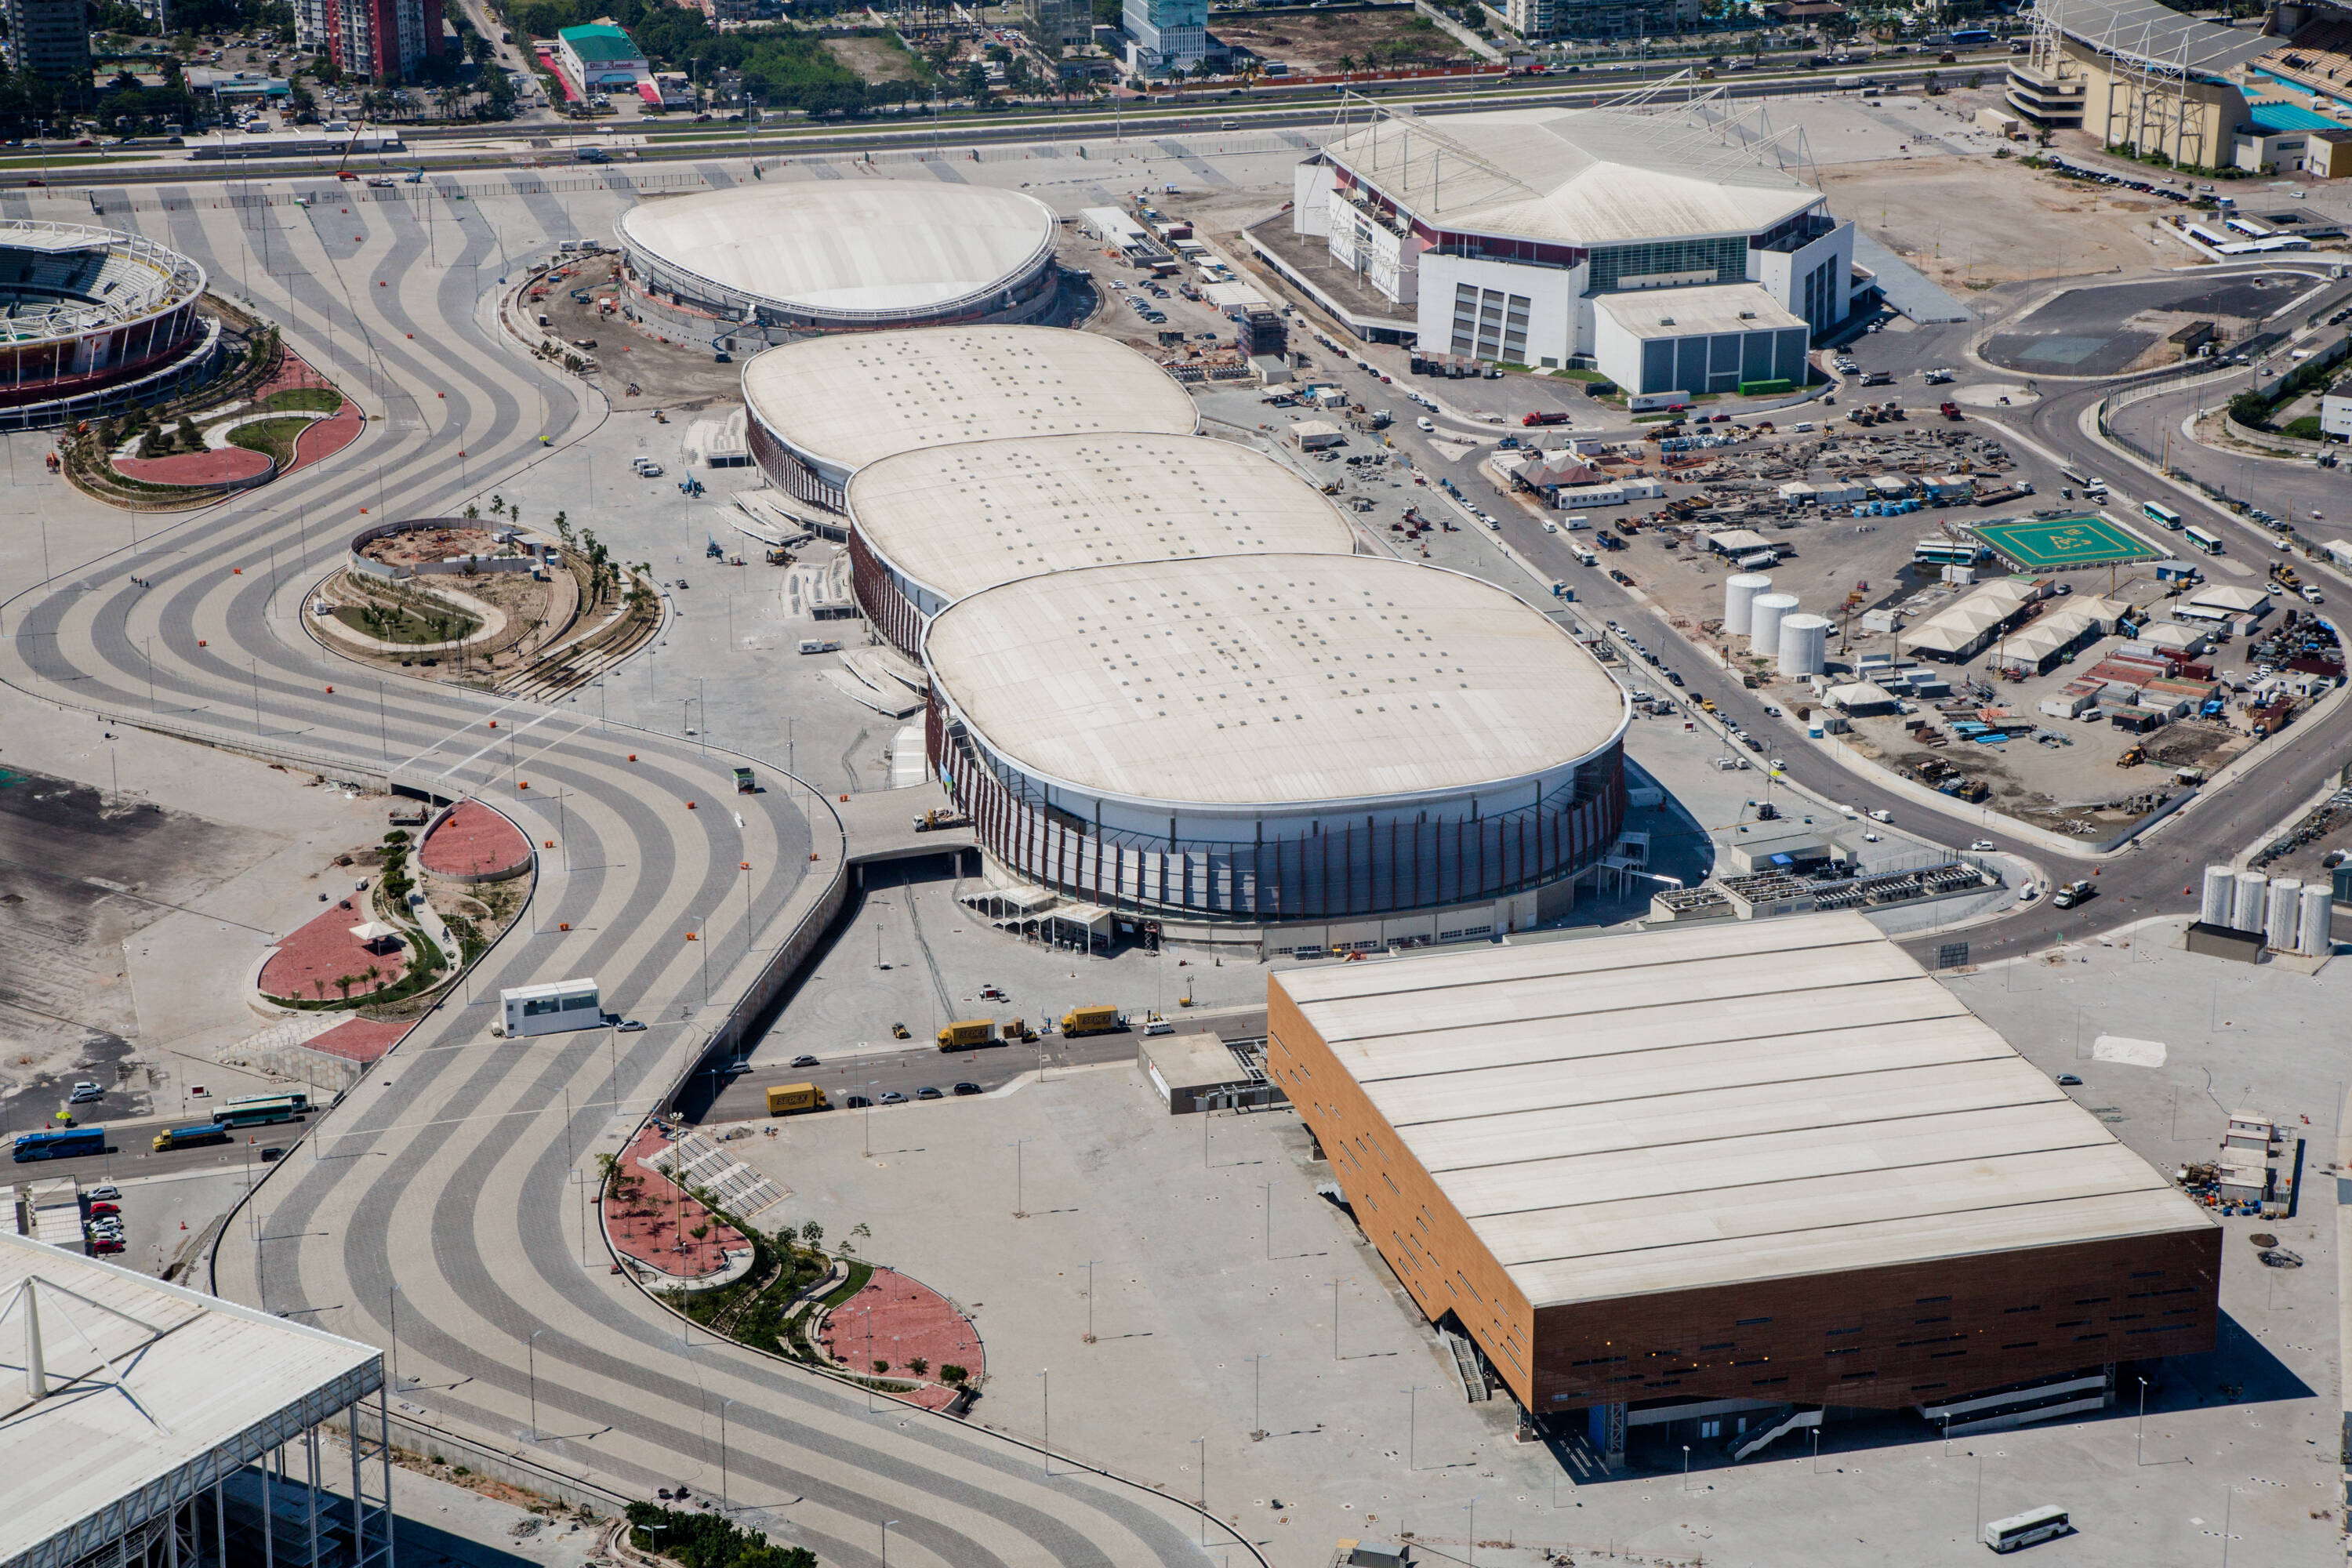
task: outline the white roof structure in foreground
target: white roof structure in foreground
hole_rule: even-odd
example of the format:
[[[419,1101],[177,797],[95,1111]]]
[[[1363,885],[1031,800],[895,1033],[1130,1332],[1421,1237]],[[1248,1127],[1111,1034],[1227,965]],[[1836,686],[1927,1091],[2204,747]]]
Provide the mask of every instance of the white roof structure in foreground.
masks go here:
[[[2032,584],[2007,578],[1999,578],[1983,584],[1974,592],[1922,622],[1898,638],[1900,647],[1951,654],[1968,647],[2032,600],[2035,591]]]
[[[861,468],[848,488],[848,508],[868,546],[915,582],[948,601],[1022,577],[1114,563],[1239,553],[1351,553],[1356,532],[1318,488],[1270,458],[1233,443],[1185,436],[1114,434],[973,443],[900,454]]]
[[[0,1564],[68,1564],[382,1385],[383,1362],[378,1349],[11,1234],[0,1233],[0,1473],[8,1504],[0,1510]],[[37,1401],[28,1391],[26,1314],[37,1307],[48,1394]]]
[[[747,363],[742,376],[746,403],[754,416],[805,457],[845,473],[898,452],[972,441],[1111,431],[1188,435],[1197,429],[1198,415],[1190,395],[1158,364],[1134,350],[1102,335],[1047,327],[1011,325],[920,329],[804,340],[766,350]]]
[[[1842,913],[1528,945],[1284,973],[1275,978],[1534,1307],[2187,1230],[2213,1223],[1859,914]]]
[[[1638,339],[1686,337],[1700,334],[1741,332],[1805,327],[1807,323],[1777,302],[1769,291],[1755,282],[1682,287],[1669,291],[1637,290],[1596,296],[1592,303],[1622,330]]]
[[[1404,798],[1529,775],[1572,763],[1608,746],[1627,724],[1627,699],[1599,664],[1554,621],[1501,589],[1453,571],[1373,556],[1277,554],[1101,566],[1007,584],[951,605],[931,623],[923,651],[941,692],[992,750],[1039,777],[1093,795],[1144,801],[1242,806]]]
[[[1032,271],[1052,250],[1057,230],[1056,216],[1045,203],[1018,191],[924,182],[864,180],[767,184],[642,203],[621,216],[622,238],[711,286],[713,294],[746,296],[791,310],[919,312],[980,298]]]
[[[1673,110],[1499,110],[1444,117],[1428,128],[1390,121],[1326,143],[1325,153],[1427,224],[1571,245],[1625,243],[1649,239],[1758,233],[1820,204],[1822,194]]]

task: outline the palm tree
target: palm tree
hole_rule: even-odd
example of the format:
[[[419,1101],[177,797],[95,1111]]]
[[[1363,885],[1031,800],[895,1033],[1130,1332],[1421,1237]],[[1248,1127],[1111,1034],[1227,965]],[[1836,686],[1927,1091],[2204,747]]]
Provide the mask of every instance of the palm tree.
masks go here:
[[[337,977],[332,983],[339,988],[344,1001],[348,1002],[352,987],[356,982],[356,977],[347,973]]]

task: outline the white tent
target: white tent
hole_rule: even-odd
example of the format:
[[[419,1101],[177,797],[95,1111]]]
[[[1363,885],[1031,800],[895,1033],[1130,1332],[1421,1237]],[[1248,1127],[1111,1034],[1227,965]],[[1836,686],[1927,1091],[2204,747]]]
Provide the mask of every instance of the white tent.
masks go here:
[[[2009,579],[1998,579],[1980,587],[1975,593],[1926,620],[1900,637],[1898,645],[1906,649],[1956,658],[1968,657],[2034,596],[2032,587]]]

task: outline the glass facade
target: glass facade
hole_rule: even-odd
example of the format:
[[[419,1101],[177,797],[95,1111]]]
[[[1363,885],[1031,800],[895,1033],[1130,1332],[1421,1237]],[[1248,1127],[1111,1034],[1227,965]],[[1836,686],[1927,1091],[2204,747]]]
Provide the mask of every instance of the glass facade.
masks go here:
[[[1593,248],[1591,254],[1588,289],[1592,292],[1608,292],[1642,285],[1626,283],[1623,279],[1647,278],[1673,279],[1678,284],[1746,281],[1748,241],[1743,236],[1706,239],[1657,242]]]

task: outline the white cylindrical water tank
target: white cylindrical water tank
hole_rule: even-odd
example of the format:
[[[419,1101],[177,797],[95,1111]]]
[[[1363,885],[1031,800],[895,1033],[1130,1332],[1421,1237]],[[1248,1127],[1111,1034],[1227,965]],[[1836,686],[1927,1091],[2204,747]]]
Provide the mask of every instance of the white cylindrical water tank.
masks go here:
[[[1751,603],[1749,634],[1751,653],[1767,657],[1777,657],[1779,649],[1779,626],[1783,616],[1798,609],[1799,601],[1796,595],[1785,593],[1764,593],[1756,596]]]
[[[1727,578],[1726,583],[1723,629],[1727,636],[1748,636],[1751,630],[1750,609],[1755,597],[1770,589],[1771,579],[1763,574],[1737,574]]]
[[[2301,888],[2297,933],[2297,952],[2315,955],[2325,955],[2332,952],[2332,887],[2328,882],[2311,882]]]
[[[2230,926],[2238,931],[2257,932],[2263,929],[2264,894],[2267,879],[2262,872],[2250,870],[2237,873],[2233,893]]]
[[[1833,623],[1821,616],[1799,613],[1785,615],[1780,622],[1777,669],[1780,676],[1803,678],[1825,672],[1826,640]]]
[[[2204,871],[2199,920],[2202,924],[2225,928],[2230,927],[2235,874],[2227,865],[2209,865]]]
[[[2302,884],[2298,879],[2283,878],[2270,883],[2267,892],[2267,908],[2263,929],[2265,945],[2277,952],[2297,952],[2296,929]]]

